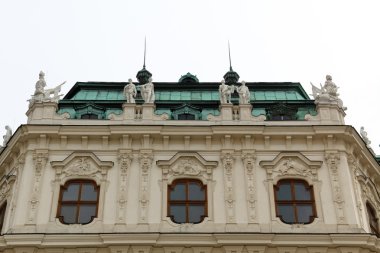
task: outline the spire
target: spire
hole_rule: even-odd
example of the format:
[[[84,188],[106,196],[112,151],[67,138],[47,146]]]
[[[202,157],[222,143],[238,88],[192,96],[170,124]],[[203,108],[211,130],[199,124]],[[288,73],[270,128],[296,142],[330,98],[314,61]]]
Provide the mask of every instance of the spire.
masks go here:
[[[136,77],[138,80],[140,84],[144,84],[148,83],[149,78],[153,75],[147,70],[146,69],[145,60],[146,62],[146,38],[145,36],[144,47],[144,55],[143,68],[137,73]]]
[[[229,60],[230,68],[228,72],[224,75],[224,77],[226,84],[230,85],[232,84],[236,84],[238,81],[240,77],[234,70],[233,72],[231,60],[230,48],[230,44],[228,40],[228,46]]]

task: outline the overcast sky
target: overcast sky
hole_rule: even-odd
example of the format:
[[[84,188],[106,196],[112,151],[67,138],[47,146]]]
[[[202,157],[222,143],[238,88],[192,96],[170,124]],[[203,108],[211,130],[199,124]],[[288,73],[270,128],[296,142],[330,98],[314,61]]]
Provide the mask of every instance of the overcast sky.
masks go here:
[[[331,74],[335,83],[340,87],[339,93],[347,109],[346,124],[354,126],[357,130],[364,126],[372,143],[373,149],[380,155],[379,104],[380,90],[380,1],[320,0],[315,1],[303,0],[257,0],[209,1],[205,0],[139,1],[53,0],[0,0],[0,71],[1,75],[0,110],[0,137],[5,133],[4,127],[7,123],[15,131],[20,124],[26,123],[27,100],[33,93],[40,69],[45,72],[48,88],[67,81],[62,90],[64,94],[78,81],[127,81],[128,77],[136,81],[136,72],[142,68],[144,37],[147,36],[147,68],[153,75],[153,81],[177,81],[181,75],[191,72],[201,81],[220,81],[228,68],[227,40],[231,43],[232,66],[239,74],[242,80],[253,82],[281,81],[301,82],[306,92],[311,93],[310,81],[316,84],[324,82],[326,74]]]

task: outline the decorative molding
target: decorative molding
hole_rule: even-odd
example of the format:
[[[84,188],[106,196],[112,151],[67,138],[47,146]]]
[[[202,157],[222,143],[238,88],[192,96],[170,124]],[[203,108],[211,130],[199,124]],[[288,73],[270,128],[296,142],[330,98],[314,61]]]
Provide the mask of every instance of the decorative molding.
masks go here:
[[[234,188],[234,178],[233,167],[235,158],[233,153],[231,152],[233,151],[224,151],[221,155],[221,160],[224,172],[224,185],[225,199],[227,218],[227,223],[234,223],[236,222],[235,211],[235,201],[236,203]]]
[[[149,208],[150,182],[150,177],[153,159],[153,151],[151,150],[142,150],[139,155],[140,169],[140,180],[139,199],[140,211],[139,222],[142,223],[148,223],[148,212]]]
[[[120,167],[119,172],[118,190],[117,209],[116,207],[117,213],[117,223],[125,223],[126,221],[126,211],[127,197],[128,175],[128,171],[131,165],[133,159],[132,150],[120,150],[119,153],[118,158]]]
[[[246,195],[247,203],[248,221],[249,223],[253,223],[257,222],[256,217],[256,197],[257,193],[256,186],[256,173],[255,169],[256,155],[254,150],[250,150],[252,151],[243,151],[242,155],[242,159],[244,167],[245,173]]]
[[[281,152],[275,159],[271,161],[261,161],[260,166],[266,169],[268,179],[272,180],[276,178],[283,177],[295,176],[301,178],[307,178],[316,182],[317,178],[317,169],[321,168],[322,162],[320,161],[311,161],[299,152]]]
[[[170,182],[177,178],[186,177],[197,178],[201,178],[205,180],[211,180],[212,174],[212,169],[216,168],[218,163],[215,161],[206,161],[202,156],[195,152],[179,152],[169,160],[163,160],[157,161],[157,166],[162,167],[163,179],[166,180],[170,180]]]
[[[112,168],[114,164],[112,161],[101,161],[94,153],[90,152],[74,152],[61,161],[50,161],[51,166],[55,171],[55,178],[52,185],[53,187],[53,203],[58,203],[60,188],[67,181],[71,179],[78,179],[78,178],[95,180],[100,187],[97,219],[101,219],[103,216],[103,209],[106,187],[108,170]],[[56,221],[57,205],[53,205],[50,215],[50,221]]]
[[[213,171],[218,165],[218,161],[206,161],[199,153],[193,152],[178,152],[170,160],[160,160],[155,163],[162,169],[162,180],[161,184],[162,190],[162,211],[162,219],[167,221],[173,226],[178,226],[181,231],[188,231],[193,228],[194,224],[173,224],[171,220],[167,215],[167,205],[168,187],[174,180],[182,178],[192,178],[201,180],[204,185],[207,185],[207,206],[208,216],[204,221],[211,221],[213,218],[213,210],[214,206],[213,197],[213,177],[212,179]]]
[[[36,218],[40,201],[40,195],[41,187],[43,179],[44,172],[48,158],[48,151],[46,150],[37,150],[33,153],[34,169],[34,178],[32,186],[31,195],[29,203],[29,213],[28,215],[27,224],[31,225],[35,225],[36,223]]]
[[[340,161],[340,154],[336,151],[326,151],[325,154],[325,158],[330,175],[330,179],[332,190],[333,201],[335,206],[337,221],[338,224],[346,224],[346,221],[344,207],[344,199],[340,181],[339,176],[339,170],[338,172]]]
[[[364,206],[361,199],[360,192],[360,184],[358,179],[363,174],[360,170],[359,162],[358,161],[351,153],[347,158],[348,164],[352,174],[352,179],[353,183],[357,209],[359,213],[359,219],[360,225],[362,228],[364,224],[363,217],[363,208]]]

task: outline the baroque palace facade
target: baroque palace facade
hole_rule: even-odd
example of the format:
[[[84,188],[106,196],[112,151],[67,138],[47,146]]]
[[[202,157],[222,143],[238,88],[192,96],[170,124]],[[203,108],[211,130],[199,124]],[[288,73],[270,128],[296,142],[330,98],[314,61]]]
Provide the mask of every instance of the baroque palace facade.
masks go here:
[[[220,83],[200,82],[195,75],[186,74],[177,82],[152,82],[151,75],[144,67],[137,75],[138,83],[77,82],[62,100],[59,94],[60,86],[47,90],[42,71],[27,111],[28,122],[17,129],[13,135],[8,130],[0,156],[0,252],[13,253],[37,253],[44,252],[67,253],[333,253],[380,252],[379,230],[380,198],[378,193],[380,168],[364,131],[359,135],[353,127],[344,124],[345,108],[331,77],[327,75],[325,85],[320,88],[313,87],[314,99],[310,99],[299,83],[279,83],[239,82],[239,75],[231,69]]]

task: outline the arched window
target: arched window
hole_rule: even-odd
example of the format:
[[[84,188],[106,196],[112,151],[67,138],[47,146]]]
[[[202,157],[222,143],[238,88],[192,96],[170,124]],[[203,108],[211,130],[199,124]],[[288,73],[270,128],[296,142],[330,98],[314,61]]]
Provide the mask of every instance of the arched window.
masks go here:
[[[379,238],[379,228],[378,219],[374,208],[368,203],[366,205],[368,217],[369,219],[369,223],[371,231],[371,233],[373,233],[377,235]]]
[[[198,223],[202,222],[207,215],[207,190],[206,186],[202,184],[199,180],[187,179],[181,179],[175,181],[170,185],[168,187],[168,217],[170,217],[173,222],[178,223]]]
[[[98,204],[99,196],[99,188],[94,181],[88,180],[71,180],[61,187],[58,207],[57,218],[59,218],[62,223],[67,224],[86,224],[91,222],[97,215]]]
[[[314,195],[312,186],[309,186],[308,183],[302,180],[292,179],[284,179],[286,180],[281,180],[274,186],[276,210],[276,216],[280,218],[284,223],[291,224],[308,224],[312,222],[316,216],[315,206]]]
[[[3,228],[4,221],[6,209],[7,204],[6,202],[2,204],[0,208],[0,234],[2,234],[1,232]]]

